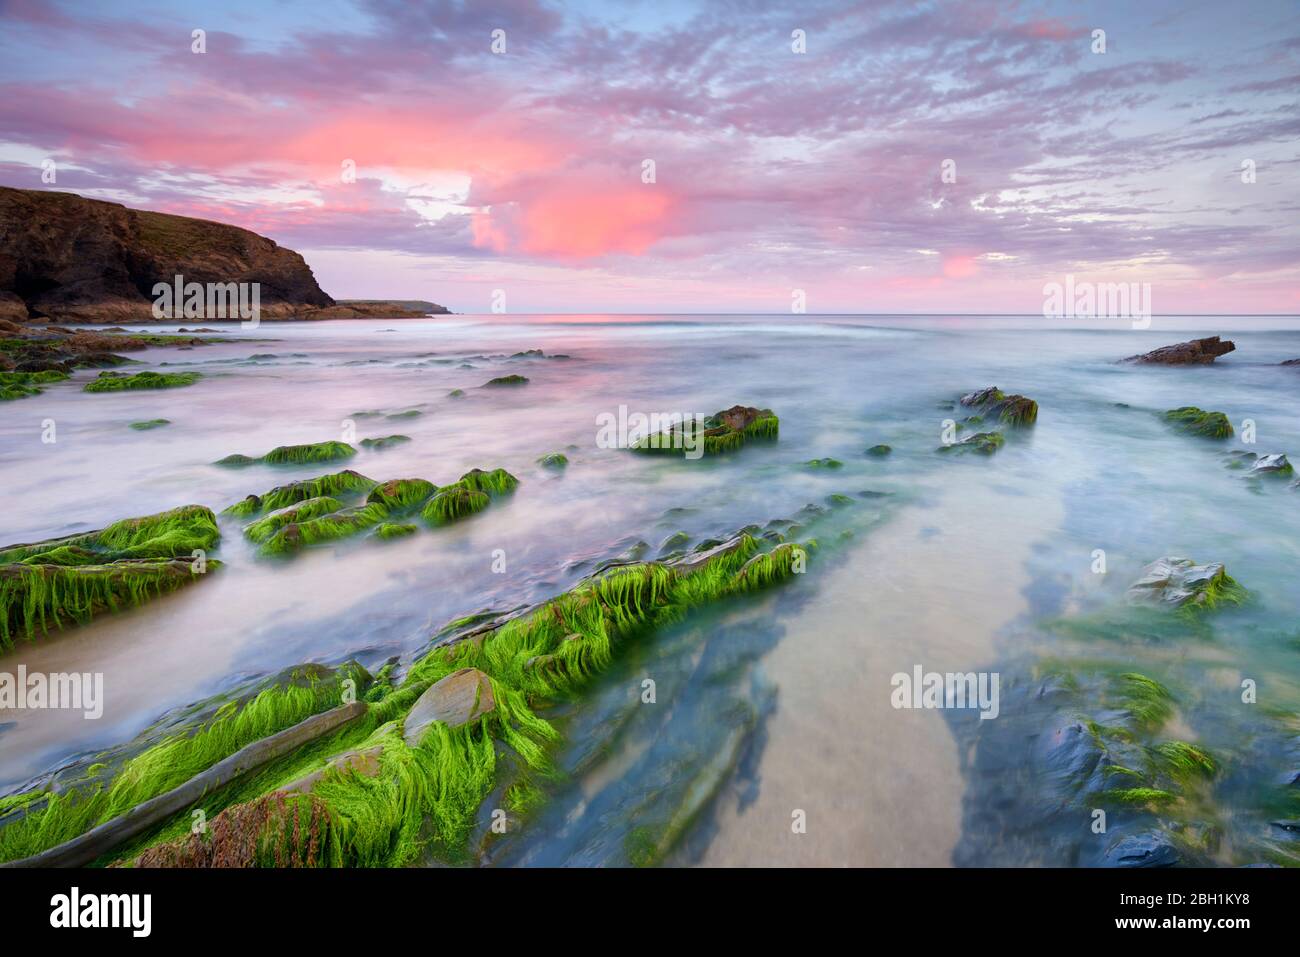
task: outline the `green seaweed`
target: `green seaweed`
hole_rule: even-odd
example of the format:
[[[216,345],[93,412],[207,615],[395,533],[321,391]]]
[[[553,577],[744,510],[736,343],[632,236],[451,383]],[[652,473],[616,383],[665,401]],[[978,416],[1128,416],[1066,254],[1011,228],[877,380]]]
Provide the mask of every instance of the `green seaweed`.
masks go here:
[[[361,439],[360,444],[365,448],[377,451],[386,449],[411,441],[411,437],[401,434],[396,434],[377,438],[371,438]]]
[[[139,421],[131,423],[129,426],[132,430],[141,431],[151,430],[171,424],[169,419],[162,418]]]
[[[42,390],[40,386],[69,379],[68,373],[55,370],[44,370],[39,372],[22,372],[0,371],[0,401],[16,400],[41,394]]]
[[[382,540],[387,540],[409,536],[417,531],[417,527],[413,524],[401,524],[384,522],[375,527],[374,536]]]
[[[83,387],[83,391],[92,393],[176,388],[190,386],[197,382],[203,375],[198,372],[164,373],[145,371],[133,374],[104,371],[95,379],[89,382]]]
[[[520,386],[529,383],[529,378],[518,374],[512,374],[494,378],[485,383],[483,387]]]
[[[277,531],[260,546],[259,554],[268,556],[289,554],[308,546],[345,538],[378,524],[388,517],[388,509],[380,503],[373,502],[365,505],[346,508],[305,521],[287,524]]]
[[[1167,411],[1163,415],[1164,420],[1185,433],[1213,439],[1225,439],[1234,435],[1234,430],[1226,415],[1221,412],[1208,412],[1195,407],[1189,406]]]
[[[225,513],[241,517],[245,517],[276,510],[307,499],[325,496],[343,498],[370,491],[377,483],[372,479],[351,470],[344,470],[309,479],[297,481],[276,487],[262,495],[250,495],[240,502],[226,508]]]
[[[328,496],[321,496],[305,500],[270,513],[258,520],[244,527],[244,533],[249,539],[257,543],[265,542],[282,528],[290,524],[305,522],[339,510],[344,506],[339,500]]]
[[[488,494],[458,484],[443,488],[429,500],[422,511],[422,518],[431,526],[439,526],[451,523],[487,508],[491,500]]]
[[[514,490],[519,484],[519,480],[503,468],[498,468],[487,471],[475,468],[462,475],[456,484],[461,486],[471,491],[484,492],[494,497],[506,494]]]
[[[366,499],[367,503],[379,502],[395,514],[416,509],[438,491],[438,487],[422,478],[388,480],[372,489]]]
[[[544,468],[559,469],[565,469],[569,463],[568,457],[561,452],[551,452],[540,457],[536,462]]]

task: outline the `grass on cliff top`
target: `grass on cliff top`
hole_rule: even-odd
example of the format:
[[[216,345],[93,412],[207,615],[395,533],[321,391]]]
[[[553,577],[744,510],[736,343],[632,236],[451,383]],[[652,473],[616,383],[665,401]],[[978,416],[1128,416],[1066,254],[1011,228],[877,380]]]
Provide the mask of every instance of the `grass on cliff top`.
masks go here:
[[[148,371],[131,374],[106,371],[100,373],[99,377],[89,382],[84,386],[83,391],[92,393],[126,391],[163,389],[190,386],[203,377],[199,372],[163,373]]]

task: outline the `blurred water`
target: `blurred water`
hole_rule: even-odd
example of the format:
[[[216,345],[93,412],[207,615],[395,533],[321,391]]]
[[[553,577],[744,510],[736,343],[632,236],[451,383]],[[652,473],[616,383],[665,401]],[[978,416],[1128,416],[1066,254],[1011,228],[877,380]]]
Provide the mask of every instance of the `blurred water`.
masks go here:
[[[944,715],[889,708],[889,676],[919,663],[934,671],[975,671],[1027,652],[1058,653],[1027,622],[1119,596],[1144,563],[1168,553],[1221,562],[1260,598],[1245,620],[1276,631],[1300,623],[1298,492],[1281,483],[1256,487],[1223,466],[1221,451],[1242,444],[1201,442],[1169,431],[1154,413],[1190,403],[1256,422],[1259,452],[1300,452],[1300,370],[1276,365],[1300,354],[1300,325],[1288,319],[1157,319],[1154,328],[1007,318],[575,316],[269,324],[252,333],[224,326],[220,345],[132,354],[148,363],[199,369],[207,377],[189,389],[87,396],[76,381],[6,406],[0,422],[0,461],[7,500],[0,542],[33,541],[191,502],[216,508],[325,468],[215,468],[223,455],[341,437],[347,419],[362,437],[402,433],[413,441],[346,463],[377,480],[415,475],[447,483],[471,467],[505,467],[523,479],[518,493],[468,522],[385,544],[357,541],[311,550],[289,562],[256,562],[232,522],[223,522],[222,570],[204,582],[142,608],[16,649],[2,663],[38,671],[103,671],[108,703],[99,722],[60,712],[0,712],[0,787],[129,738],[168,710],[290,664],[358,656],[368,663],[421,648],[441,623],[486,607],[511,607],[559,592],[638,539],[656,546],[679,528],[697,539],[785,516],[834,492],[888,491],[836,525],[859,532],[782,594],[690,621],[625,658],[582,707],[557,715],[571,735],[570,783],[531,830],[491,852],[503,862],[623,863],[624,839],[640,818],[669,816],[712,762],[720,765],[675,859],[703,863],[947,863],[962,833],[962,754]],[[596,448],[597,416],[619,410],[710,413],[737,403],[770,407],[782,417],[780,443],[712,461],[686,462]],[[988,460],[936,455],[948,400],[989,384],[1039,400],[1039,423]],[[1300,702],[1296,650],[1240,632],[1222,643],[1228,670],[1263,674],[1284,710]],[[1116,366],[1117,359],[1199,334],[1231,336],[1238,350],[1208,368]],[[649,667],[666,679],[657,713],[640,705],[636,690]],[[601,740],[595,762],[580,744],[621,713],[619,737]],[[479,389],[487,379],[515,372],[531,379],[522,389]],[[562,475],[539,469],[534,459],[562,449],[571,461]],[[843,460],[843,469],[812,471],[799,464],[822,455]],[[172,425],[135,433],[128,423],[161,416]],[[1092,551],[1106,549],[1109,574],[1091,574]],[[808,834],[791,834],[792,810],[808,813]],[[57,443],[40,442],[43,420],[57,422]],[[885,460],[862,454],[882,441],[895,449]],[[534,348],[572,358],[508,358]],[[506,574],[492,573],[493,550],[506,551]],[[417,409],[418,418],[355,417]]]

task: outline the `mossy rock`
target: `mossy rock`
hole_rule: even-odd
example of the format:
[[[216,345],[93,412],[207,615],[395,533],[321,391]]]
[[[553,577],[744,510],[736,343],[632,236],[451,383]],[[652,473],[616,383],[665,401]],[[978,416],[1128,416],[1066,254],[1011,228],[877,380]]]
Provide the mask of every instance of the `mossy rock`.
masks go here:
[[[318,496],[274,511],[257,521],[245,526],[244,534],[254,542],[261,543],[266,541],[282,528],[290,524],[306,522],[341,509],[344,505],[339,500],[328,496]]]
[[[368,438],[360,440],[360,445],[368,449],[377,451],[387,449],[411,441],[411,437],[401,434],[396,434],[377,438]]]
[[[1178,557],[1164,557],[1144,567],[1142,575],[1126,592],[1126,599],[1132,604],[1148,604],[1190,612],[1213,609],[1222,605],[1240,605],[1248,596],[1247,590],[1227,574],[1223,563],[1198,564],[1190,559]]]
[[[737,405],[707,417],[700,423],[693,419],[676,424],[662,432],[647,436],[630,446],[631,451],[687,456],[702,448],[702,454],[709,455],[735,451],[754,440],[776,440],[779,435],[779,419],[771,410]]]
[[[538,464],[545,468],[560,470],[566,468],[569,463],[568,457],[561,452],[552,452],[540,457],[537,461]]]
[[[367,493],[377,484],[374,480],[352,470],[342,470],[338,472],[277,486],[263,495],[251,495],[224,510],[226,514],[247,517],[269,511],[274,511],[304,500],[324,496],[342,498]]]
[[[500,387],[521,386],[526,384],[530,381],[527,377],[517,374],[511,374],[494,378],[485,383],[485,387]]]
[[[475,468],[462,475],[456,484],[472,491],[484,492],[494,497],[512,492],[519,484],[519,480],[503,468],[498,468],[487,471]]]
[[[375,526],[385,520],[389,513],[386,507],[378,503],[369,503],[365,505],[346,508],[317,517],[304,522],[290,523],[281,528],[261,545],[260,554],[269,556],[290,554],[309,546],[344,539]]]
[[[1038,403],[1022,395],[1008,394],[996,387],[990,387],[963,396],[959,402],[964,406],[976,409],[984,416],[996,416],[1003,424],[1013,426],[1032,426],[1036,421],[1038,410]]]
[[[198,372],[164,373],[145,371],[132,374],[107,371],[99,373],[98,378],[89,382],[83,387],[83,391],[93,393],[178,388],[192,385],[202,378],[202,374]]]
[[[838,469],[843,467],[843,463],[836,459],[827,457],[809,460],[803,463],[805,466],[816,469]]]
[[[429,500],[422,511],[422,517],[429,525],[438,526],[449,524],[488,508],[490,501],[488,494],[458,484],[443,488]]]
[[[877,444],[867,449],[865,454],[875,457],[884,457],[890,455],[893,451],[891,446],[884,444]]]
[[[43,391],[41,386],[69,379],[69,373],[57,370],[50,369],[34,372],[0,371],[0,401],[9,401],[38,395]]]
[[[1216,439],[1225,439],[1231,437],[1234,433],[1233,427],[1225,414],[1221,412],[1211,412],[1188,406],[1168,411],[1163,414],[1164,420],[1183,432],[1202,437]]]
[[[339,440],[325,442],[277,447],[266,454],[261,460],[266,464],[280,464],[291,465],[333,462],[350,458],[356,454],[356,448]]]
[[[417,478],[389,480],[375,487],[366,498],[367,503],[379,502],[393,512],[402,512],[416,509],[437,492],[438,488],[433,483]]]
[[[130,423],[129,427],[133,430],[138,431],[144,431],[151,430],[169,425],[171,421],[164,418],[157,418],[159,419],[146,420]]]
[[[977,432],[959,442],[939,447],[938,451],[943,453],[954,452],[960,453],[971,452],[982,455],[992,455],[1006,443],[1002,432]]]
[[[405,537],[417,532],[417,527],[413,524],[389,523],[385,522],[375,527],[374,537],[383,540],[388,540]]]

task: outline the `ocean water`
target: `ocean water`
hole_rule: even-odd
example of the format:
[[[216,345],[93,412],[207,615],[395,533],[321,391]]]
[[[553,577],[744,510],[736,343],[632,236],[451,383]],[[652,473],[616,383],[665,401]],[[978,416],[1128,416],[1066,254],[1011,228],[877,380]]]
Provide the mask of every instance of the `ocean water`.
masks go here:
[[[452,316],[440,319],[221,327],[218,345],[132,353],[153,368],[197,369],[206,377],[190,388],[127,394],[82,394],[89,371],[2,409],[3,543],[41,540],[192,502],[219,509],[282,483],[347,466],[378,480],[417,476],[445,484],[471,468],[506,467],[523,481],[515,494],[465,523],[382,544],[362,538],[308,550],[291,561],[259,561],[224,517],[220,572],[163,600],[13,650],[0,668],[104,673],[106,708],[97,722],[69,712],[0,711],[0,792],[129,740],[175,710],[300,662],[410,660],[445,622],[473,612],[522,606],[568,589],[603,560],[682,530],[696,541],[776,519],[798,519],[823,546],[803,576],[776,591],[705,612],[630,645],[586,697],[553,709],[566,740],[548,805],[506,837],[483,835],[481,859],[494,864],[626,864],[650,855],[678,864],[898,865],[1096,863],[1104,848],[1060,795],[1035,777],[1035,743],[1068,711],[1038,709],[1044,673],[1105,668],[1143,672],[1170,686],[1176,709],[1163,734],[1210,749],[1218,772],[1182,820],[1212,821],[1218,836],[1204,845],[1209,863],[1250,863],[1293,840],[1269,823],[1288,798],[1282,778],[1300,768],[1300,489],[1227,468],[1229,450],[1300,453],[1300,370],[1277,365],[1300,354],[1300,321],[1276,318],[1163,318],[1141,332],[1121,322],[971,317]],[[1123,607],[1123,592],[1148,562],[1169,554],[1224,563],[1252,599],[1178,635],[1060,628]],[[708,414],[738,403],[772,408],[781,418],[780,441],[694,462],[599,447],[599,416],[620,411]],[[938,453],[955,398],[990,384],[1037,399],[1040,418],[990,457]],[[1003,712],[987,722],[971,711],[893,708],[891,677],[919,666],[936,673],[998,673]],[[332,466],[217,468],[219,457],[351,436],[404,434],[413,441]],[[1207,368],[1120,366],[1116,359],[1209,333],[1233,338],[1238,350]],[[1172,431],[1157,413],[1188,404],[1226,413],[1239,434],[1221,443]],[[1161,815],[1117,811],[1111,835],[1140,833]],[[565,451],[571,465],[558,474],[535,463],[546,452]],[[525,387],[482,389],[490,377],[525,374]],[[167,428],[135,433],[131,421],[170,418]],[[885,459],[864,454],[878,442],[894,448]],[[840,460],[839,469],[806,466],[822,456]],[[1258,688],[1254,703],[1241,701],[1244,680]],[[58,441],[40,440],[49,419]]]

